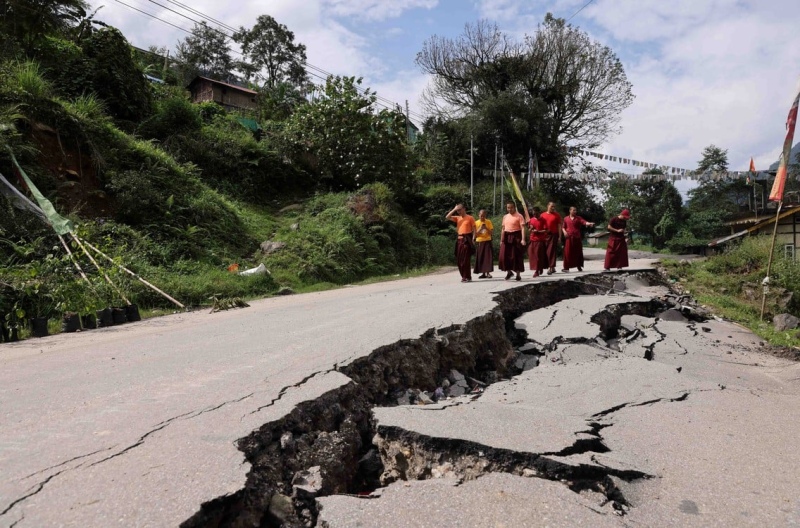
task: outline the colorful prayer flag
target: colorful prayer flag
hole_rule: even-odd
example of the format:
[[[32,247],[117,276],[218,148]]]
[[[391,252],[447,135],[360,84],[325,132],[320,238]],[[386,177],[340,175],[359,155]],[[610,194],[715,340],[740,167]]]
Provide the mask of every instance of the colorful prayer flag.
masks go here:
[[[770,201],[782,201],[787,175],[787,168],[789,161],[798,112],[798,104],[800,101],[800,91],[795,98],[788,115],[786,124],[787,132],[784,142],[782,154],[774,183],[769,198]]]

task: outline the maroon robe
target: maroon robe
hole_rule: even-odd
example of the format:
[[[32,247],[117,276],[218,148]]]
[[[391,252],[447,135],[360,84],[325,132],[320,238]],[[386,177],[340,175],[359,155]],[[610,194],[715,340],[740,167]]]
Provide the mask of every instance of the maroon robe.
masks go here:
[[[524,271],[524,248],[521,243],[522,239],[522,231],[513,231],[511,232],[505,231],[502,236],[500,249],[499,264],[499,269],[503,271],[515,272],[520,273]]]
[[[455,254],[459,271],[463,280],[471,281],[471,257],[473,250],[472,234],[466,235],[459,235],[456,242]]]
[[[576,267],[581,269],[584,265],[584,258],[582,246],[582,242],[581,227],[585,226],[587,222],[580,216],[573,217],[568,216],[563,219],[563,225],[566,232],[563,261],[563,269],[568,270]]]
[[[625,234],[611,231],[609,237],[605,259],[604,268],[607,270],[613,268],[621,268],[629,266],[628,257],[628,249]],[[609,225],[615,229],[625,229],[627,224],[626,220],[617,216],[610,220]]]
[[[491,273],[493,270],[493,245],[491,240],[482,242],[478,242],[476,251],[475,266],[473,272],[477,274]]]
[[[533,232],[536,230],[543,230],[547,228],[545,222],[537,218],[531,218],[529,224],[531,228],[530,243],[529,241],[528,252],[530,270],[537,272],[541,275],[545,269],[549,267],[549,261],[547,253],[547,243],[548,233],[543,233],[539,234]]]

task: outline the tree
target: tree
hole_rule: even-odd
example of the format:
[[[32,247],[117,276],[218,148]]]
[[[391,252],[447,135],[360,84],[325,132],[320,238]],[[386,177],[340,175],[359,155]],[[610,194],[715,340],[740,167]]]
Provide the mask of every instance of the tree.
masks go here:
[[[524,43],[518,43],[487,21],[467,25],[463,35],[454,39],[436,36],[427,39],[415,62],[425,72],[434,77],[425,95],[430,109],[451,116],[473,115],[478,133],[498,141],[504,146],[510,162],[518,167],[526,165],[529,148],[537,153],[541,170],[558,172],[566,165],[565,145],[592,148],[615,133],[621,111],[633,101],[633,94],[621,63],[611,49],[594,41],[584,32],[549,14],[534,35],[526,37]]]
[[[244,55],[250,61],[242,64],[241,68],[248,79],[253,77],[265,87],[273,89],[280,83],[289,83],[299,87],[304,87],[308,82],[308,77],[305,70],[306,54],[306,49],[305,45],[294,42],[294,34],[284,25],[279,23],[272,17],[268,15],[261,15],[254,26],[248,31],[243,27],[234,35],[234,39],[240,44]]]
[[[2,49],[7,49],[9,45],[15,44],[21,48],[24,53],[30,56],[35,54],[36,48],[43,38],[49,35],[64,35],[68,29],[75,26],[86,17],[88,3],[83,0],[6,0],[0,3],[0,42]]]
[[[728,169],[728,162],[727,149],[724,150],[712,144],[703,149],[702,158],[698,163],[697,172],[726,172]]]
[[[360,94],[361,79],[330,76],[326,82],[321,97],[298,108],[286,122],[281,136],[287,148],[298,161],[305,160],[310,169],[330,188],[337,190],[352,190],[365,184],[380,181],[385,183],[395,192],[409,190],[408,150],[406,143],[405,117],[401,113],[388,110],[375,111],[376,94],[368,90]]]
[[[201,74],[221,80],[226,80],[231,77],[231,72],[234,62],[231,55],[231,49],[225,34],[218,30],[209,26],[204,21],[195,24],[190,35],[178,44],[176,51],[176,59],[181,63],[185,81],[187,82],[196,75]]]
[[[693,215],[701,212],[708,213],[719,218],[721,222],[730,220],[749,205],[752,192],[751,188],[742,179],[730,180],[715,173],[728,172],[727,150],[722,149],[712,144],[703,149],[702,158],[698,163],[697,172],[707,173],[708,179],[704,180],[695,188],[689,191],[688,211]],[[695,236],[700,236],[699,231]]]

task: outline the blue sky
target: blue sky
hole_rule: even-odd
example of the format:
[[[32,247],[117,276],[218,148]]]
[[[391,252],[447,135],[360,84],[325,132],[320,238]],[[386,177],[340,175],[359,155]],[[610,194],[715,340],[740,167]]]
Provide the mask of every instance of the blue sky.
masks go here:
[[[425,112],[419,97],[429,81],[413,63],[425,39],[432,35],[455,37],[462,33],[465,24],[484,18],[492,21],[517,39],[533,33],[546,12],[569,19],[597,40],[613,49],[621,59],[637,99],[620,117],[621,132],[596,150],[609,154],[693,170],[704,147],[712,143],[728,150],[731,170],[746,170],[752,155],[758,168],[765,168],[777,159],[785,132],[784,125],[790,104],[796,92],[800,73],[800,3],[796,0],[594,0],[587,5],[588,0],[303,0],[251,0],[225,3],[211,0],[181,2],[232,26],[251,26],[258,15],[268,13],[296,33],[296,39],[306,45],[310,64],[337,74],[361,76],[383,98],[403,104],[408,100],[416,123]],[[151,44],[173,48],[185,33],[140,14],[114,0],[90,0],[94,7],[105,5],[97,17],[121,29],[133,43],[144,48]],[[192,22],[161,8],[154,1],[177,10],[182,9],[166,0],[120,0],[188,29]],[[606,164],[609,169],[634,173],[640,169],[625,165]]]

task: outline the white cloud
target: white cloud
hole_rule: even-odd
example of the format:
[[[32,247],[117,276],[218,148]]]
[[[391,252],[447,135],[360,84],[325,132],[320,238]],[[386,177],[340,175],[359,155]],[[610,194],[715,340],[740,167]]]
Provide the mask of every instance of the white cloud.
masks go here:
[[[326,0],[331,13],[337,16],[352,17],[375,21],[398,17],[405,11],[418,8],[431,9],[437,6],[439,0]]]

